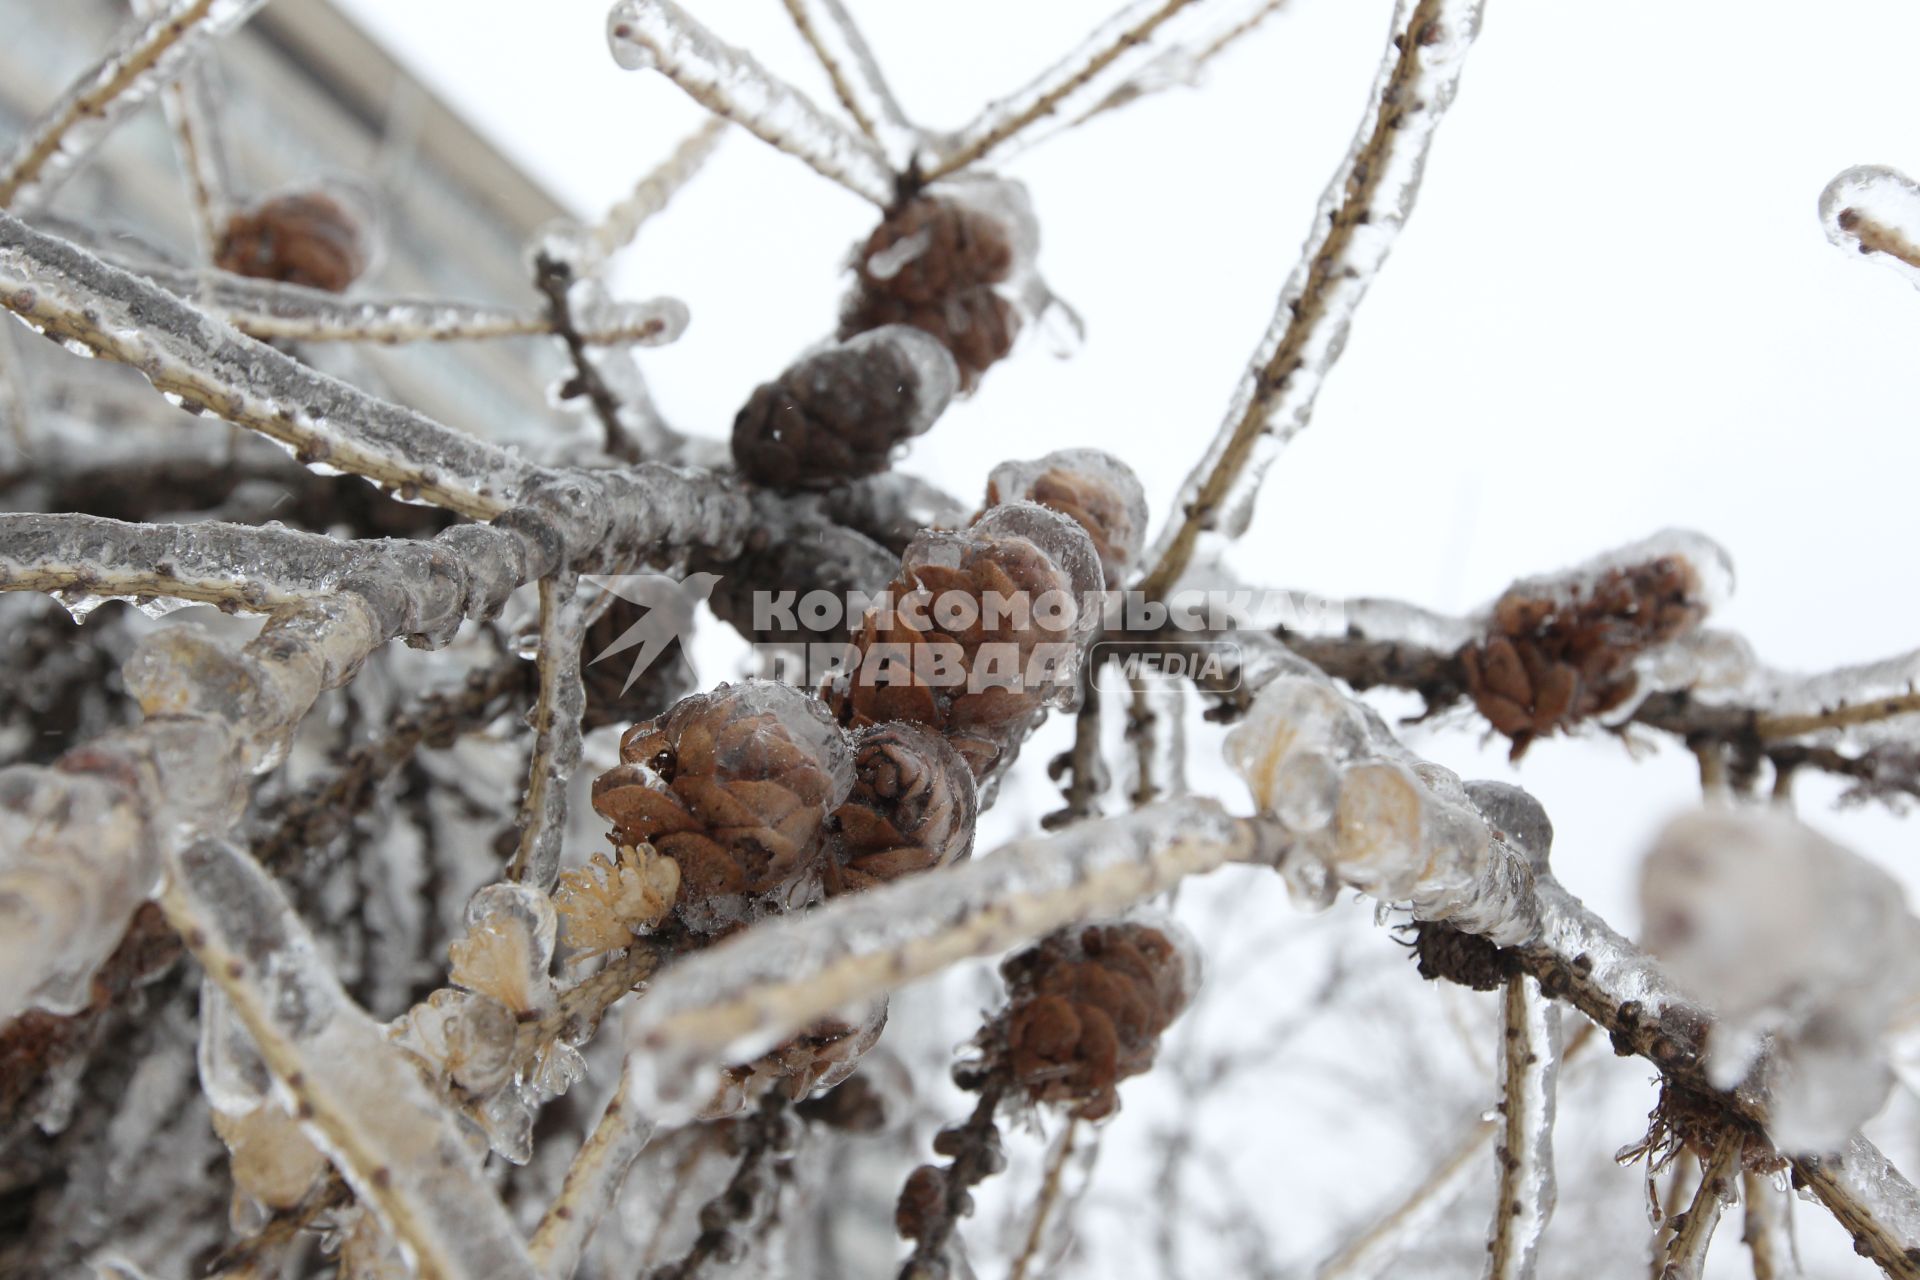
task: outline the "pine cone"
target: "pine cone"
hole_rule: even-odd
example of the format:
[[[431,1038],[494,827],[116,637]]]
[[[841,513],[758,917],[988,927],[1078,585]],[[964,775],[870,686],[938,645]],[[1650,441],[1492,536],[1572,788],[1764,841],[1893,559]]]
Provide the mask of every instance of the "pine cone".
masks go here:
[[[276,195],[231,216],[218,249],[215,265],[234,274],[338,292],[346,290],[366,268],[368,255],[365,233],[357,219],[333,197],[314,191]]]
[[[735,420],[731,445],[737,467],[752,481],[783,491],[826,488],[888,469],[897,445],[929,428],[951,400],[960,377],[953,360],[939,343],[916,328],[888,325],[803,358],[774,381],[759,386]]]
[[[622,762],[594,781],[593,807],[613,824],[615,845],[649,844],[678,863],[681,880],[675,910],[690,931],[716,933],[765,912],[803,904],[818,887],[821,830],[827,814],[844,802],[851,782],[848,744],[817,701],[790,687],[772,682],[752,681],[685,698],[664,716],[629,729],[621,743]]]
[[[844,338],[889,324],[907,324],[929,333],[947,347],[958,364],[964,389],[971,390],[982,373],[1009,352],[1019,325],[1018,312],[993,288],[1010,277],[1016,256],[1009,229],[989,213],[950,197],[922,196],[907,203],[880,224],[855,256],[856,286],[843,311],[839,335]]]
[[[835,812],[824,871],[827,895],[855,892],[911,874],[964,860],[971,852],[977,805],[974,777],[965,760],[944,739],[920,725],[895,722],[860,730],[853,742],[854,785],[847,801]]]
[[[1066,515],[1087,531],[1098,553],[1108,589],[1119,589],[1127,570],[1139,556],[1147,529],[1148,515],[1144,490],[1132,470],[1110,454],[1094,449],[1059,450],[1035,461],[1002,463],[991,472],[985,502],[989,508],[1011,501],[1028,500]]]
[[[719,1092],[700,1117],[709,1120],[737,1114],[771,1088],[779,1088],[793,1102],[836,1087],[853,1073],[865,1053],[877,1043],[887,1022],[888,1002],[883,998],[871,1005],[857,1022],[835,1017],[823,1018],[753,1062],[727,1068]]]
[[[1697,573],[1683,557],[1662,556],[1648,562],[1607,570],[1589,586],[1550,591],[1520,587],[1510,590],[1496,603],[1489,636],[1462,649],[1459,656],[1468,689],[1481,713],[1513,742],[1511,757],[1519,760],[1532,740],[1618,706],[1634,691],[1633,662],[1640,654],[1691,631],[1705,616]]]
[[[796,522],[788,510],[751,529],[738,556],[725,561],[695,557],[689,565],[718,576],[709,603],[713,613],[751,643],[793,645],[844,643],[847,631],[846,620],[837,610],[815,628],[807,625],[808,614],[797,606],[775,610],[766,607],[769,602],[784,597],[789,604],[820,590],[843,602],[854,592],[870,593],[890,578],[899,559],[865,535],[825,520]],[[787,613],[791,613],[794,626],[787,625]]]
[[[1188,1003],[1194,979],[1184,947],[1166,929],[1135,923],[1116,923],[1065,930],[1008,959],[1001,968],[1011,996],[1002,1031],[1013,1077],[1032,1101],[1071,1105],[1077,1117],[1097,1120],[1117,1109],[1116,1083],[1151,1067],[1161,1035]]]
[[[830,681],[825,695],[840,722],[852,729],[895,720],[926,725],[947,738],[983,780],[1009,755],[1048,700],[1072,689],[1074,666],[1092,621],[1084,602],[1099,585],[1097,558],[1083,530],[1064,517],[1027,503],[998,506],[966,531],[929,531],[910,546],[883,602],[871,609],[853,638],[859,664]]]

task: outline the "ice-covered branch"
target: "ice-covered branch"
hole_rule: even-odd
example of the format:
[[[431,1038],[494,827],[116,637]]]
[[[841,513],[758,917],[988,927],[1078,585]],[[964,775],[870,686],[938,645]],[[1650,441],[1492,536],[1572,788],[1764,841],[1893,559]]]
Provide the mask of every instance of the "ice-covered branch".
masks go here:
[[[1822,193],[1819,211],[1829,239],[1835,245],[1875,259],[1902,273],[1910,282],[1920,286],[1920,185],[1899,171],[1881,166],[1858,166],[1836,176]]]
[[[665,209],[676,193],[702,169],[723,136],[730,122],[718,116],[708,119],[681,141],[664,161],[642,177],[628,195],[613,205],[598,224],[591,226],[569,224],[549,230],[541,240],[541,251],[566,265],[579,277],[595,275],[608,259],[630,244],[647,221]]]
[[[1240,0],[1237,6],[1215,16],[1211,31],[1160,52],[1081,114],[1062,121],[1045,131],[1030,131],[1022,142],[1029,147],[1055,132],[1073,128],[1107,112],[1122,108],[1153,94],[1180,86],[1195,86],[1201,82],[1209,64],[1283,8],[1288,0]]]
[[[1702,1170],[1701,1178],[1694,1197],[1669,1241],[1656,1280],[1698,1280],[1703,1275],[1708,1248],[1726,1204],[1735,1197],[1735,1182],[1745,1137],[1736,1130],[1729,1129],[1722,1136]]]
[[[0,213],[0,303],[47,337],[139,369],[160,392],[286,444],[303,462],[349,471],[480,519],[500,514],[520,500],[540,473],[509,451],[454,432],[418,413],[381,401],[218,323],[157,285],[107,263],[91,254]]]
[[[20,211],[43,203],[54,187],[80,164],[122,119],[183,71],[215,41],[240,26],[264,5],[264,0],[183,0],[131,30],[116,49],[78,78],[59,102],[31,127],[0,166],[0,208]]]
[[[218,252],[230,203],[230,181],[218,125],[208,107],[209,82],[202,66],[188,66],[162,91],[162,103],[175,140],[175,150],[188,191],[193,221],[203,261],[212,261]],[[166,0],[135,0],[134,11],[146,20],[158,17],[167,7]]]
[[[350,999],[279,888],[245,852],[225,841],[200,839],[170,857],[162,906],[205,972],[224,992],[307,1131],[369,1206],[415,1256],[420,1273],[440,1280],[530,1278],[535,1274],[522,1242],[468,1142],[384,1029]]]
[[[1324,379],[1345,346],[1353,315],[1412,211],[1436,129],[1453,99],[1463,62],[1479,30],[1484,0],[1402,0],[1375,91],[1352,148],[1321,198],[1301,260],[1283,289],[1273,322],[1258,347],[1217,436],[1186,482],[1142,586],[1149,594],[1162,595],[1179,580],[1207,536],[1231,540],[1246,528],[1264,471],[1287,441],[1308,423]]]
[[[508,870],[508,877],[550,893],[558,874],[567,814],[567,786],[582,757],[581,723],[586,700],[581,678],[581,660],[586,611],[576,592],[577,580],[571,572],[562,572],[540,584],[539,694],[531,719],[535,736],[520,819],[522,826],[518,847]]]
[[[182,525],[132,524],[85,515],[0,513],[0,590],[55,593],[78,607],[106,598],[181,600],[266,612],[332,591],[345,574],[376,562],[379,554],[368,546],[290,530],[208,522]]]
[[[1502,1126],[1497,1147],[1498,1192],[1489,1240],[1488,1280],[1523,1280],[1536,1274],[1540,1242],[1555,1205],[1553,1133],[1561,1049],[1559,1005],[1544,995],[1537,980],[1525,974],[1508,979],[1503,999],[1503,1034],[1500,1057],[1503,1086]]]
[[[885,208],[894,200],[895,174],[876,144],[825,113],[795,87],[776,77],[748,53],[721,40],[671,0],[620,0],[609,15],[609,38],[615,58],[624,68],[659,70],[709,110],[744,127],[770,145],[797,158],[844,188]]]
[[[548,1209],[531,1239],[529,1251],[541,1280],[571,1280],[585,1246],[616,1197],[628,1169],[647,1144],[653,1131],[649,1124],[631,1122],[622,1112],[628,1107],[626,1077],[623,1072],[598,1122],[568,1168],[560,1193]]]
[[[1287,851],[1270,824],[1231,816],[1212,800],[1185,797],[1119,817],[1088,821],[1052,837],[1017,842],[981,859],[923,873],[830,902],[803,915],[771,919],[675,966],[636,1008],[628,1029],[634,1096],[640,1110],[663,1123],[693,1114],[712,1094],[712,1071],[724,1061],[748,1060],[836,1009],[873,999],[970,956],[991,955],[1042,936],[1063,924],[1125,909],[1190,876],[1233,862],[1276,865]]]
[[[1145,61],[1141,52],[1156,30],[1191,4],[1194,0],[1134,0],[1090,33],[1078,46],[1020,90],[989,104],[975,120],[941,141],[925,176],[931,182],[979,162],[1028,127],[1058,111],[1063,104],[1126,56]]]
[[[905,169],[911,162],[920,141],[920,132],[907,118],[865,40],[841,0],[783,0],[792,20],[832,83],[837,98],[866,136],[874,141],[896,169]]]

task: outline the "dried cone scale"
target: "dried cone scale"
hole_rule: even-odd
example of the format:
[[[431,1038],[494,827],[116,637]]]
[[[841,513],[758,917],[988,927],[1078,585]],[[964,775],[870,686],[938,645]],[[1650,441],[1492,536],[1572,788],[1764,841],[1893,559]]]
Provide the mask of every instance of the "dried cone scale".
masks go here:
[[[269,197],[230,216],[217,251],[216,266],[235,274],[335,292],[345,291],[366,269],[369,257],[367,235],[360,219],[333,196],[317,191],[300,191]]]
[[[829,895],[860,891],[898,878],[964,860],[971,852],[977,805],[975,783],[969,766],[954,748],[931,730],[916,724],[896,722],[868,727],[854,736],[853,785],[849,798],[833,815],[824,868],[826,890]]]
[[[915,328],[891,324],[805,356],[774,381],[759,386],[734,421],[732,453],[741,472],[756,483],[782,491],[829,488],[888,469],[898,445],[928,429],[953,398],[960,378],[955,362],[937,340]]]
[[[839,722],[854,730],[894,720],[922,724],[947,737],[982,781],[998,773],[1045,706],[1072,693],[1080,650],[1098,619],[1088,603],[1101,584],[1097,555],[1085,532],[1068,518],[1029,503],[1011,503],[992,509],[967,531],[928,531],[910,545],[883,600],[868,612],[852,639],[857,663],[830,680],[824,693]]]
[[[716,934],[766,912],[800,906],[818,891],[819,845],[826,817],[846,799],[852,777],[847,740],[816,700],[786,685],[750,680],[684,699],[664,715],[631,728],[622,738],[620,763],[593,783],[593,807],[613,825],[612,839],[617,846],[648,844],[678,865],[680,880],[674,913],[693,932]]]
[[[1534,739],[1619,706],[1634,691],[1633,661],[1642,653],[1695,629],[1705,617],[1699,577],[1685,557],[1670,555],[1605,571],[1590,584],[1557,591],[1509,590],[1495,605],[1489,635],[1461,649],[1459,657],[1469,692],[1481,713],[1513,742],[1511,757],[1518,759]]]
[[[727,1068],[720,1089],[701,1118],[714,1119],[739,1113],[769,1089],[778,1089],[795,1102],[839,1085],[851,1075],[864,1055],[878,1042],[887,1022],[888,1004],[883,997],[866,1008],[858,1018],[827,1016],[751,1063]]]
[[[1173,926],[1124,922],[1089,925],[1056,933],[1005,961],[1001,971],[1009,989],[1009,1005],[997,1029],[1013,1080],[1031,1101],[1066,1106],[1081,1119],[1099,1119],[1118,1109],[1117,1083],[1150,1068],[1162,1034],[1186,1006],[1199,978],[1191,949]]]
[[[888,215],[855,255],[856,284],[843,309],[839,334],[844,338],[887,325],[908,324],[933,336],[951,353],[960,370],[963,388],[971,390],[987,368],[1008,354],[1020,325],[1019,311],[996,289],[1012,277],[1018,258],[1015,233],[1004,220],[970,202],[950,195],[924,194],[909,201]]]

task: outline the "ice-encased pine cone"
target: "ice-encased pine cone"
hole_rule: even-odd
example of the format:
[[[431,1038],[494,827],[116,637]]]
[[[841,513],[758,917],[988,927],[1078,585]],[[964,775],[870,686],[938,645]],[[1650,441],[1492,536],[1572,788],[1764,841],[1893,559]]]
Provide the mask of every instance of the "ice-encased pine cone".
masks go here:
[[[899,556],[856,530],[823,521],[795,530],[776,519],[750,529],[738,556],[723,561],[692,557],[689,567],[714,573],[718,577],[708,602],[713,614],[754,644],[806,645],[844,642],[847,626],[836,614],[809,627],[809,614],[797,607],[789,611],[769,609],[766,602],[783,598],[794,601],[821,590],[842,601],[854,592],[870,592],[893,576]]]
[[[366,233],[357,217],[332,196],[316,191],[273,196],[230,216],[217,251],[216,266],[235,274],[335,292],[345,291],[365,270],[369,259]]]
[[[943,346],[918,329],[897,325],[876,329],[804,357],[773,381],[759,386],[733,422],[732,455],[741,472],[756,483],[782,491],[826,488],[887,470],[900,443],[927,430],[951,400],[958,383],[958,370]]]
[[[946,737],[982,781],[995,772],[1050,700],[1071,689],[1072,666],[1047,659],[1077,654],[1090,629],[1082,603],[1099,581],[1098,557],[1084,531],[1070,520],[1031,503],[997,506],[967,531],[928,531],[910,545],[882,601],[870,609],[852,638],[857,664],[829,680],[824,693],[839,722],[853,730],[894,720],[924,725]],[[1066,607],[1055,613],[1046,606],[1058,602]]]
[[[845,800],[851,781],[847,738],[816,700],[786,685],[756,679],[688,697],[660,717],[633,727],[622,737],[621,763],[593,782],[594,809],[611,822],[616,846],[648,844],[678,865],[680,880],[675,912],[693,932],[714,934],[765,912],[801,905],[818,889],[820,840],[827,815]]]
[[[1099,1119],[1118,1109],[1117,1083],[1151,1067],[1162,1033],[1187,1006],[1197,974],[1191,972],[1190,951],[1170,927],[1124,922],[1076,927],[1057,932],[1002,964],[1010,1000],[998,1032],[1013,1079],[1031,1101],[1068,1106],[1079,1119]]]
[[[721,1088],[700,1118],[715,1119],[739,1113],[769,1089],[778,1088],[793,1102],[838,1086],[851,1075],[866,1052],[876,1044],[885,1027],[889,1004],[881,997],[855,1021],[833,1016],[821,1019],[751,1063],[729,1067],[723,1072]]]
[[[888,215],[855,254],[856,285],[844,306],[839,333],[844,338],[891,324],[907,324],[933,336],[946,347],[959,367],[963,389],[972,390],[986,369],[1009,353],[1021,322],[1016,308],[994,288],[1009,280],[1016,256],[1008,229],[993,215],[950,197],[923,194]]]
[[[922,725],[898,722],[867,727],[854,736],[853,791],[831,820],[823,871],[828,896],[853,892],[965,859],[971,852],[977,808],[975,781],[966,760],[944,739]]]
[[[1037,460],[1004,462],[992,471],[984,501],[988,508],[1010,501],[1030,501],[1066,515],[1088,532],[1098,552],[1107,588],[1117,589],[1141,551],[1147,530],[1148,513],[1144,491],[1135,473],[1122,462],[1104,451],[1078,448],[1057,451]]]
[[[1518,759],[1533,740],[1619,706],[1634,692],[1633,661],[1649,649],[1672,641],[1698,626],[1705,616],[1698,575],[1684,557],[1663,555],[1645,563],[1607,570],[1587,588],[1545,594],[1512,589],[1495,604],[1490,635],[1463,648],[1458,656],[1475,707],[1512,742],[1512,758]]]
[[[585,631],[582,643],[581,675],[585,697],[582,726],[587,731],[661,713],[693,689],[694,674],[679,642],[672,642],[635,677],[631,667],[638,650],[632,647],[608,654],[630,629],[649,615],[650,607],[616,595]]]

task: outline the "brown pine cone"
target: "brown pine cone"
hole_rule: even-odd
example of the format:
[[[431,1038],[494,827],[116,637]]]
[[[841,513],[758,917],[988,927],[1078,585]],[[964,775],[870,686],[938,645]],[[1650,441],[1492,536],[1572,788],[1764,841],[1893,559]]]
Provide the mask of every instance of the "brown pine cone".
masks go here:
[[[818,888],[821,832],[827,815],[844,801],[852,781],[847,740],[817,701],[786,685],[750,680],[684,699],[665,715],[629,729],[621,743],[622,763],[599,777],[593,785],[593,807],[613,824],[615,845],[649,844],[679,864],[680,888],[674,911],[693,933],[715,933],[771,911],[804,904]]]
[[[1510,590],[1495,604],[1489,636],[1464,647],[1458,656],[1474,704],[1495,728],[1512,739],[1511,758],[1518,760],[1533,740],[1619,706],[1634,690],[1633,661],[1644,652],[1673,640],[1698,626],[1705,616],[1697,573],[1682,556],[1662,556],[1647,562],[1608,570],[1589,585],[1549,591],[1523,585]]]
[[[847,801],[833,815],[824,869],[826,891],[829,896],[866,889],[907,875],[964,860],[971,852],[977,805],[974,777],[964,758],[941,737],[921,725],[897,722],[868,727],[855,735],[853,745],[854,784]]]
[[[1002,463],[991,473],[985,499],[988,508],[1010,501],[1028,500],[1066,515],[1087,531],[1098,553],[1108,589],[1118,589],[1141,550],[1147,529],[1148,514],[1144,490],[1132,470],[1112,455],[1093,449],[1059,450],[1035,461]]]
[[[216,255],[216,266],[235,274],[337,292],[346,290],[367,267],[368,251],[365,232],[356,217],[332,197],[315,190],[271,197],[230,217]]]
[[[984,780],[1017,744],[1048,701],[1073,687],[1073,666],[1096,618],[1086,611],[1087,596],[1099,586],[1099,569],[1090,540],[1074,522],[1030,503],[997,506],[967,531],[929,531],[910,546],[883,602],[870,610],[852,639],[860,663],[830,681],[824,694],[840,723],[854,729],[895,720],[925,725],[946,737]]]
[[[889,1004],[881,997],[856,1022],[833,1016],[821,1019],[751,1063],[729,1067],[723,1072],[721,1088],[700,1118],[712,1120],[739,1113],[768,1090],[776,1087],[794,1102],[838,1086],[852,1074],[867,1051],[877,1043],[886,1025]]]
[[[871,593],[890,578],[899,559],[867,536],[827,520],[795,520],[790,511],[782,511],[750,530],[738,556],[723,561],[697,555],[688,563],[695,569],[713,573],[718,578],[708,602],[716,616],[753,644],[803,645],[844,643],[848,622],[839,608],[824,615],[810,615],[797,603],[813,592],[824,592],[841,604],[854,592]]]
[[[1195,978],[1184,946],[1165,928],[1125,922],[1064,930],[1009,958],[1001,968],[1011,996],[1000,1033],[1014,1080],[1032,1101],[1068,1105],[1080,1119],[1099,1119],[1118,1109],[1117,1083],[1151,1067],[1161,1034],[1188,1004]]]
[[[874,330],[803,358],[774,381],[759,386],[735,420],[731,444],[736,465],[751,481],[783,491],[826,488],[888,469],[897,445],[927,429],[952,399],[959,375],[946,351],[916,328],[893,326]]]
[[[1018,312],[993,288],[1009,279],[1017,256],[1009,228],[990,213],[955,198],[923,194],[888,216],[855,255],[856,286],[843,311],[840,333],[843,338],[889,324],[907,324],[933,335],[949,349],[960,369],[963,387],[970,390],[987,367],[1006,355],[1019,328]]]

